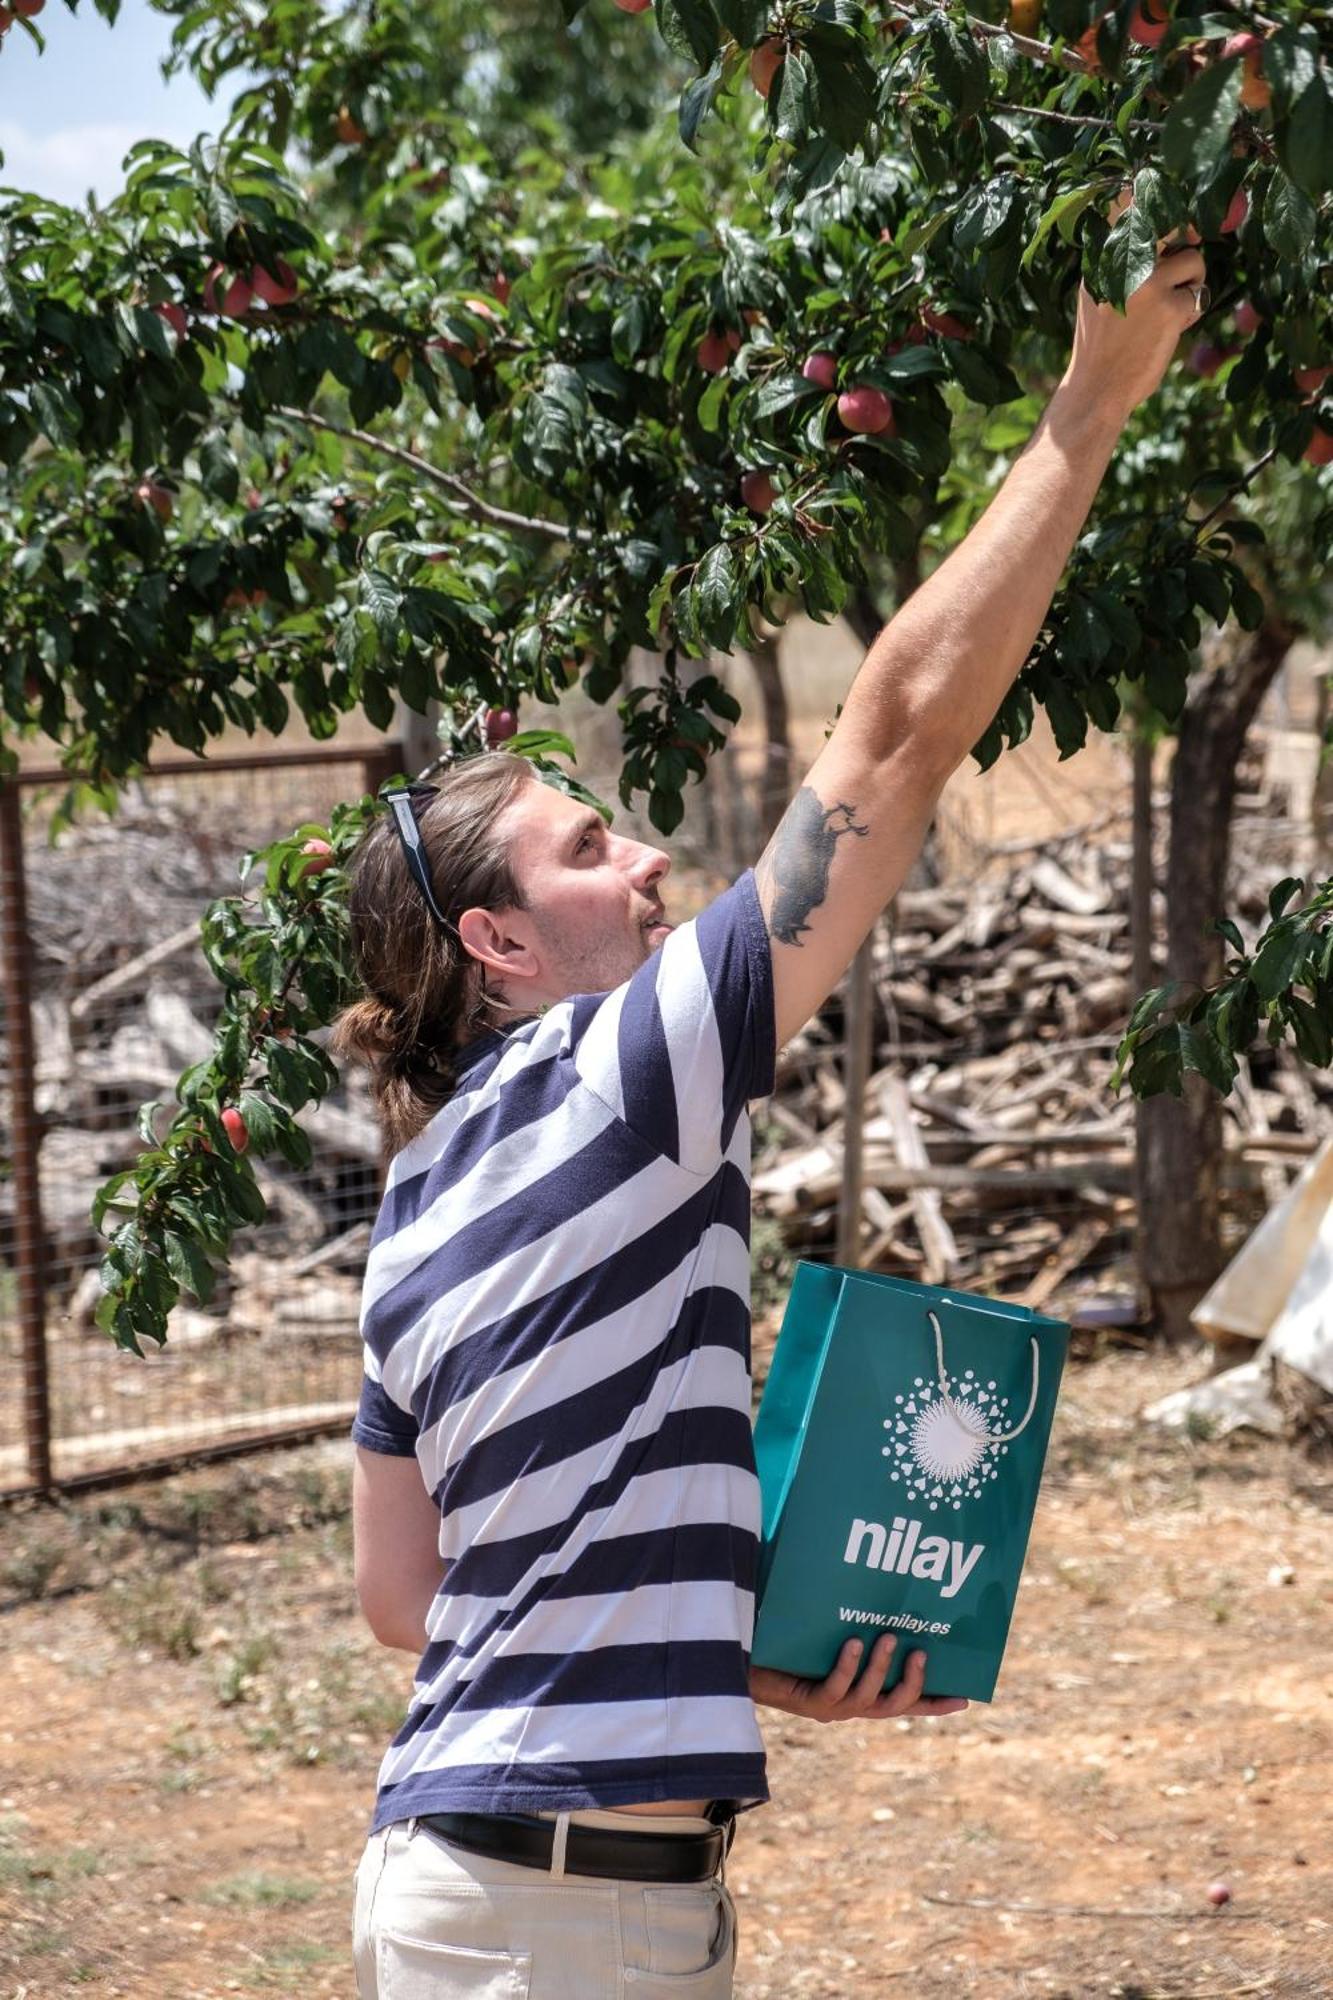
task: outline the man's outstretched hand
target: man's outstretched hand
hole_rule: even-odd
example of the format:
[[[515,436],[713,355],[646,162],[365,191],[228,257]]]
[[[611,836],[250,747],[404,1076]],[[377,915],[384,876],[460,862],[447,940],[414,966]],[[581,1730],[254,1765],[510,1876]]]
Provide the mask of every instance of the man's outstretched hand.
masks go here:
[[[1154,273],[1130,296],[1123,314],[1111,306],[1095,303],[1085,288],[1080,290],[1074,344],[1064,383],[1083,399],[1113,406],[1122,419],[1158,388],[1182,335],[1198,322],[1206,308],[1204,259],[1193,231],[1181,245],[1162,244]]]
[[[820,1683],[762,1667],[751,1667],[749,1678],[750,1696],[759,1704],[824,1722],[848,1720],[876,1720],[907,1716],[942,1716],[956,1713],[969,1707],[967,1699],[923,1696],[926,1654],[918,1649],[909,1655],[901,1680],[888,1694],[881,1691],[896,1644],[895,1634],[881,1634],[857,1678],[864,1646],[854,1639],[843,1644],[832,1672]]]

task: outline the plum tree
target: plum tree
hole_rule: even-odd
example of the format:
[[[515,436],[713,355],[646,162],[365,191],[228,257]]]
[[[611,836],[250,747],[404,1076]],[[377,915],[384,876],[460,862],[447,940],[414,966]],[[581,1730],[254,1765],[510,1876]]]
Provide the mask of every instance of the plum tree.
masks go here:
[[[895,572],[936,554],[986,499],[991,451],[1016,447],[1062,363],[1079,279],[1118,308],[1151,270],[1158,240],[1193,223],[1205,241],[1212,303],[1194,340],[1228,349],[1240,300],[1259,317],[1223,373],[1179,372],[1126,442],[1030,658],[976,751],[989,764],[1045,711],[1064,755],[1132,710],[1187,738],[1194,703],[1233,695],[1227,672],[1196,673],[1206,629],[1236,662],[1236,715],[1317,603],[1333,528],[1321,470],[1333,162],[1333,24],[1320,6],[1294,3],[1262,44],[1263,104],[1244,100],[1256,21],[1242,4],[1155,9],[1045,0],[1035,34],[986,10],[899,0],[885,35],[854,0],[784,11],[727,0],[660,0],[649,20],[567,2],[547,41],[497,35],[484,86],[456,53],[495,18],[471,0],[299,1],[249,17],[212,0],[179,19],[176,60],[242,93],[216,146],[133,148],[124,189],[94,215],[9,196],[0,205],[0,552],[9,656],[0,687],[6,741],[39,727],[60,743],[77,799],[126,778],[164,741],[198,752],[227,727],[280,730],[294,705],[320,735],[353,708],[387,729],[396,704],[445,703],[453,741],[478,748],[487,711],[551,702],[577,666],[593,698],[621,703],[623,786],[667,833],[737,710],[708,662],[800,606],[816,618],[887,609]],[[346,990],[340,866],[370,805],[268,853],[258,905],[215,911],[204,934],[229,995],[217,1060],[185,1087],[179,1119],[100,1210],[115,1223],[106,1322],[119,1338],[160,1333],[169,1256],[185,1269],[178,1172],[198,1173],[200,1121],[214,1134],[211,1257],[260,1198],[218,1137],[217,1106],[243,1100],[252,1153],[303,1150],[294,1110],[329,1085],[317,1031]],[[1309,1061],[1329,1061],[1328,905],[1318,888],[1257,936],[1211,934],[1212,953],[1132,1018],[1123,1075],[1144,1096],[1226,1089],[1255,1036],[1294,1040]],[[264,966],[294,963],[281,1042],[262,1025]],[[749,86],[753,52],[779,39],[786,54],[765,98]],[[760,467],[784,498],[767,512],[748,504],[740,480]],[[892,427],[851,430],[838,412],[840,382],[852,412],[888,408]],[[1194,897],[1195,933],[1225,908],[1217,876]],[[624,686],[632,649],[657,654],[657,685]],[[523,729],[509,747],[552,763],[550,733]],[[338,863],[309,878],[307,840],[327,839]],[[175,498],[170,517],[134,498],[145,479]],[[295,295],[277,308],[256,281],[263,271]],[[1226,787],[1190,781],[1191,798],[1225,802]]]

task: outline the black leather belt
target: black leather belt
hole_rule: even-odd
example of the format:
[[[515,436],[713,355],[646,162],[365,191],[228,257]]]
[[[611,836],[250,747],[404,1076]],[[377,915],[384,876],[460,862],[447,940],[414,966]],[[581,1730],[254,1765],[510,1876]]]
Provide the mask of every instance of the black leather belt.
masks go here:
[[[571,1824],[567,1830],[565,1867],[568,1874],[642,1882],[690,1883],[711,1879],[719,1870],[735,1826],[733,1821],[704,1833],[646,1833],[635,1830],[623,1833]],[[554,1849],[555,1821],[535,1816],[458,1813],[419,1814],[417,1821],[460,1849],[525,1867],[549,1871]]]

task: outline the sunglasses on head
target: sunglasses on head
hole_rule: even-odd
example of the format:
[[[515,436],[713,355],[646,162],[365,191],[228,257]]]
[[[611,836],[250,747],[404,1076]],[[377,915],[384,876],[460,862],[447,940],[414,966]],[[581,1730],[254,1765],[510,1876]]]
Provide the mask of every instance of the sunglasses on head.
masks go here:
[[[444,914],[435,895],[427,858],[416,817],[415,801],[437,795],[439,788],[433,785],[415,783],[385,791],[382,796],[391,813],[409,870],[433,918],[441,928],[454,934],[455,927]]]

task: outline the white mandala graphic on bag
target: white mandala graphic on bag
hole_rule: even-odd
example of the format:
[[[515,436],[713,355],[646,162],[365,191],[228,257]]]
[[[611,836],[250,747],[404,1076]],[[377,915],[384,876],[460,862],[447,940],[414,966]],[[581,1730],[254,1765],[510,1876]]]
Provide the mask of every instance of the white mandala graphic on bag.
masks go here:
[[[945,1367],[942,1332],[935,1312],[927,1313],[935,1334],[938,1384],[917,1376],[912,1392],[895,1396],[896,1411],[883,1425],[895,1441],[882,1447],[882,1455],[894,1461],[888,1477],[903,1486],[908,1500],[924,1500],[933,1512],[943,1505],[957,1510],[998,1474],[997,1460],[1007,1453],[1008,1444],[1025,1429],[1035,1411],[1039,1374],[1038,1341],[1031,1337],[1032,1387],[1027,1411],[1019,1424],[1007,1429],[1010,1398],[998,1394],[994,1379],[983,1384],[971,1368],[952,1387]]]

